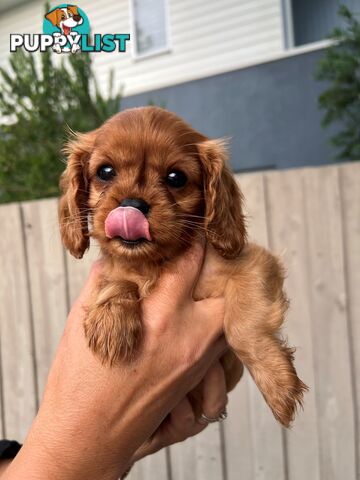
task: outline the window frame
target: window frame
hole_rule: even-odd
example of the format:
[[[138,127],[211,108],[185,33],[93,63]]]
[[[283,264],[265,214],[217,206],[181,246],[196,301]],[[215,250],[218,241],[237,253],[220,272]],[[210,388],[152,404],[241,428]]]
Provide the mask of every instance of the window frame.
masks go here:
[[[129,0],[130,27],[132,41],[131,46],[132,59],[135,61],[139,61],[147,59],[156,56],[171,52],[173,47],[171,41],[171,31],[169,5],[169,0],[163,0],[164,4],[165,31],[166,45],[164,46],[145,53],[138,53],[136,47],[137,43],[136,32],[136,25],[135,4],[134,6],[135,0]]]
[[[292,0],[280,0],[281,2],[282,27],[283,39],[283,53],[291,55],[295,55],[307,52],[323,49],[336,44],[335,40],[327,38],[313,41],[308,43],[299,45],[295,45],[294,17],[293,15]]]
[[[295,46],[294,27],[294,21],[292,5],[292,0],[281,0],[282,19],[283,41],[283,50],[286,51],[299,47]]]

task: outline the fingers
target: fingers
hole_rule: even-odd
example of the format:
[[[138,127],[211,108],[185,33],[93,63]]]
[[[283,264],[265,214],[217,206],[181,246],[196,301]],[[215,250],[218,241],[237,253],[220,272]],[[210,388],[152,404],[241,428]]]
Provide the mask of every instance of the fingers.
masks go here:
[[[166,444],[171,444],[183,441],[189,437],[193,436],[201,432],[206,426],[199,424],[196,420],[194,412],[188,397],[184,397],[180,403],[173,409],[170,415],[170,423],[167,431],[166,440]]]
[[[161,440],[163,446],[182,441],[201,432],[206,427],[207,423],[200,423],[196,417],[188,397],[186,395],[171,412],[165,427],[157,432],[157,441]],[[227,398],[225,374],[223,368],[218,360],[216,360],[206,374],[202,381],[203,391],[202,411],[207,417],[217,419],[219,415],[225,411],[227,403]]]
[[[216,419],[226,410],[227,400],[226,382],[224,370],[219,361],[216,361],[208,371],[203,380],[203,394],[202,411],[205,416],[212,419]]]
[[[133,457],[132,461],[136,461],[147,455],[152,454],[164,447],[183,441],[189,437],[196,435],[206,428],[206,425],[203,425],[197,422],[191,405],[188,397],[184,397],[176,406],[148,441],[143,444],[136,452]]]
[[[202,266],[204,255],[204,250],[202,245],[197,243],[175,262],[168,270],[164,271],[159,280],[156,287],[152,293],[152,297],[157,300],[161,298],[165,299],[167,304],[172,306],[172,308],[180,304],[184,301],[192,297],[192,291],[196,283]]]
[[[229,348],[229,346],[226,339],[224,335],[221,335],[214,343],[212,347],[209,352],[209,360],[208,365],[211,365],[222,357]]]
[[[195,416],[191,405],[188,397],[185,397],[173,410],[171,413],[171,420],[173,428],[178,434],[178,442],[186,438],[186,432],[190,430],[194,426],[195,422]],[[182,433],[184,435],[179,435]]]
[[[192,405],[186,395],[173,409],[151,438],[137,450],[133,458],[134,462],[145,456],[153,453],[164,447],[180,442],[203,431],[207,427],[207,422],[201,423],[196,417]],[[210,418],[218,418],[221,413],[225,410],[227,402],[226,384],[224,371],[219,361],[220,360],[216,360],[203,379],[203,399],[202,408],[205,415]],[[220,347],[221,343],[219,339],[216,346]]]

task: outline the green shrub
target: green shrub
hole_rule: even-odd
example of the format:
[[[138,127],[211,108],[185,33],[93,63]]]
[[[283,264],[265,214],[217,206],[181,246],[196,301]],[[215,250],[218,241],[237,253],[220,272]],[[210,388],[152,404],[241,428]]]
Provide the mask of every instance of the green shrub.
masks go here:
[[[50,51],[39,54],[39,63],[36,65],[35,54],[20,52],[10,55],[10,69],[0,68],[0,115],[2,122],[0,129],[0,202],[17,201],[58,195],[58,185],[59,177],[64,168],[61,155],[61,149],[69,130],[80,131],[87,131],[95,128],[110,116],[119,111],[121,96],[120,91],[114,91],[113,71],[109,73],[108,90],[105,98],[100,92],[92,68],[89,54],[67,54],[60,61],[54,62],[55,54]]]
[[[332,139],[332,143],[338,150],[337,158],[344,160],[360,160],[360,21],[343,5],[339,10],[339,15],[344,21],[344,27],[335,29],[330,37],[337,42],[327,50],[324,58],[320,60],[316,76],[320,80],[329,81],[329,87],[319,96],[319,107],[325,111],[322,124],[326,127],[335,122],[339,125],[339,131]]]

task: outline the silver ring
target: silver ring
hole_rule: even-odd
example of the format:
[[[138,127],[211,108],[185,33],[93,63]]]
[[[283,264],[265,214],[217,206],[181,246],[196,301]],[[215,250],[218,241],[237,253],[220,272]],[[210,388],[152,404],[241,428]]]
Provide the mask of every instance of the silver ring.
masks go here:
[[[198,418],[198,422],[205,425],[205,424],[209,424],[223,421],[227,418],[228,414],[226,408],[224,411],[220,413],[218,417],[215,418],[209,417],[203,413],[201,415],[199,419]]]

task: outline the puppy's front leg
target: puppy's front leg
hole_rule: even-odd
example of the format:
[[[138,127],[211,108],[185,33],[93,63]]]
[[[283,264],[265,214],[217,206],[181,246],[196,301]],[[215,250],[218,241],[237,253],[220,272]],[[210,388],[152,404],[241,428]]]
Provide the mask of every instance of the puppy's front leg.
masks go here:
[[[98,355],[102,362],[112,364],[117,361],[123,360],[127,361],[131,359],[134,355],[141,338],[141,325],[140,308],[138,288],[135,283],[127,281],[111,282],[100,285],[94,302],[89,308],[87,316],[84,323],[85,335],[93,352]]]

